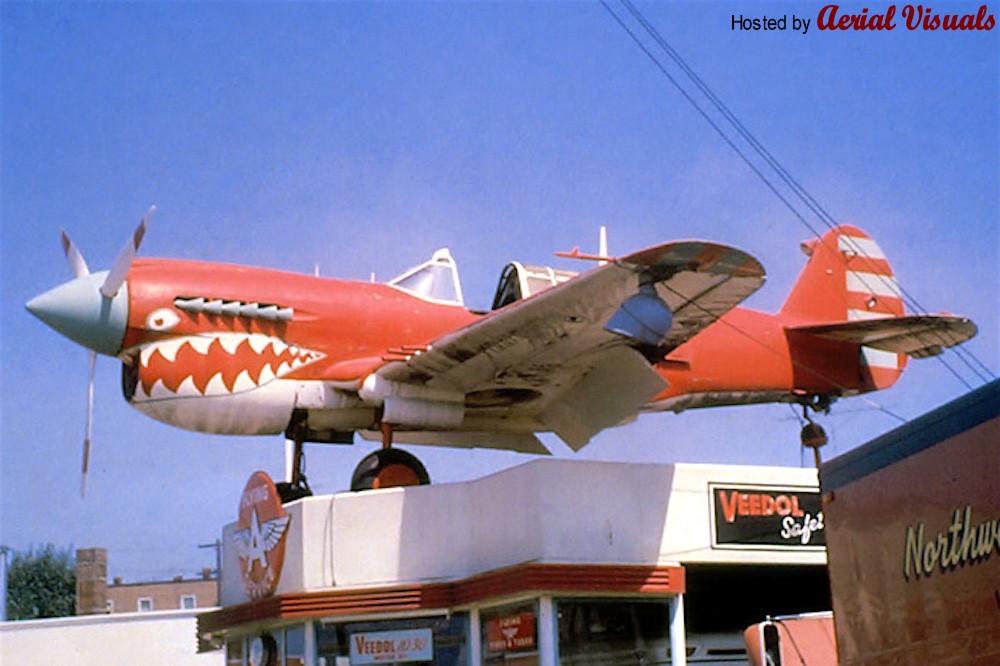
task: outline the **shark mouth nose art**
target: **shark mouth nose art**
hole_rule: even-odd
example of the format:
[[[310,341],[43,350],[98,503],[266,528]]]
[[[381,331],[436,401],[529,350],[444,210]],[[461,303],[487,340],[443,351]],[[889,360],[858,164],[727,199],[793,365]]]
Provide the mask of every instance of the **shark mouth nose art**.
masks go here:
[[[278,338],[260,334],[220,333],[222,334],[177,337],[146,344],[140,348],[137,367],[133,366],[132,372],[137,372],[131,401],[147,401],[192,396],[223,396],[254,390],[324,357],[322,353],[287,344]]]

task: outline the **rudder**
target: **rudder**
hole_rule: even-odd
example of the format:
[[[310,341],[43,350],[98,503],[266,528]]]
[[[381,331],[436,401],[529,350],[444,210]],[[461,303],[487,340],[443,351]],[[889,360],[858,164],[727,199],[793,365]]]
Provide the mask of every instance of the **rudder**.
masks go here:
[[[841,225],[829,231],[819,240],[813,239],[802,244],[802,249],[810,257],[780,311],[786,322],[796,325],[806,325],[902,316],[905,312],[902,295],[887,257],[874,239],[861,229],[850,225]],[[906,364],[906,356],[861,346],[860,369],[870,388],[885,388],[897,380]]]

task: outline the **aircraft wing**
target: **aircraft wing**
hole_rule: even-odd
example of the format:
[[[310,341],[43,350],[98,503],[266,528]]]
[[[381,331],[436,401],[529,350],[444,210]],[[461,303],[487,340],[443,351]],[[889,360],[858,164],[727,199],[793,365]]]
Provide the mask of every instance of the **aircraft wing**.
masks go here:
[[[884,351],[907,354],[916,358],[920,358],[937,355],[943,349],[962,343],[976,335],[977,327],[970,319],[949,315],[906,315],[897,317],[885,317],[820,325],[796,327],[789,330],[809,333],[828,339],[859,344]]]
[[[641,405],[665,388],[665,383],[642,354],[624,338],[604,329],[604,325],[629,297],[638,292],[640,278],[655,285],[656,292],[673,313],[673,323],[659,351],[664,353],[687,341],[762,286],[765,272],[757,260],[740,250],[707,242],[693,241],[664,244],[619,258],[561,284],[493,312],[480,320],[434,341],[427,350],[387,364],[375,371],[380,378],[465,395],[470,415],[488,413],[512,419],[534,419],[538,430],[552,430],[575,449],[581,447],[597,432],[633,416]]]

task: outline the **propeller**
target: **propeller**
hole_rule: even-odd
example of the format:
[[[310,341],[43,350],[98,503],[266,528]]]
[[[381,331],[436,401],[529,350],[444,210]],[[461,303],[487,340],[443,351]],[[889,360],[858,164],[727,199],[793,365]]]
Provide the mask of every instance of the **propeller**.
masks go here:
[[[108,298],[113,298],[118,292],[125,280],[129,269],[145,234],[147,222],[155,211],[156,207],[152,205],[140,222],[132,236],[122,248],[100,289],[102,295]]]
[[[62,246],[74,278],[79,278],[89,275],[90,271],[86,262],[81,253],[63,229],[60,230]]]
[[[111,299],[117,294],[125,280],[145,233],[148,222],[156,206],[152,206],[144,216],[128,241],[124,245],[99,290],[104,298]],[[97,352],[89,349],[88,356],[87,407],[81,471],[81,498],[86,496],[90,453],[91,449],[95,375]],[[82,254],[64,230],[60,229],[62,246],[71,272],[76,279],[90,275],[90,270]]]
[[[91,444],[92,422],[94,391],[94,381],[97,353],[91,349],[88,353],[88,364],[87,401],[86,424],[83,452],[81,480],[81,497],[85,497],[87,485],[87,477],[89,465],[89,456]],[[82,254],[63,229],[60,229],[62,246],[73,277],[78,278],[84,277],[90,274],[89,268]]]
[[[87,483],[92,432],[92,420],[94,397],[94,382],[97,352],[90,351],[89,354],[89,366],[87,388],[87,407],[85,437],[84,441],[81,474],[81,498],[85,497],[87,488]]]

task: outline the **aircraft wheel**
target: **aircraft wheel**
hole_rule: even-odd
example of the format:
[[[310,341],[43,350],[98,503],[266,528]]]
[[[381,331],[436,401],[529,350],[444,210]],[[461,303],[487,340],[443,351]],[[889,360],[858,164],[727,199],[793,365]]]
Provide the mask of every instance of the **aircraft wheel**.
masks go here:
[[[396,448],[384,448],[376,451],[362,459],[352,475],[351,491],[430,484],[430,478],[423,464],[412,454]]]
[[[828,442],[828,438],[823,428],[818,424],[809,421],[803,428],[800,434],[802,446],[810,448],[817,449],[823,446]]]

